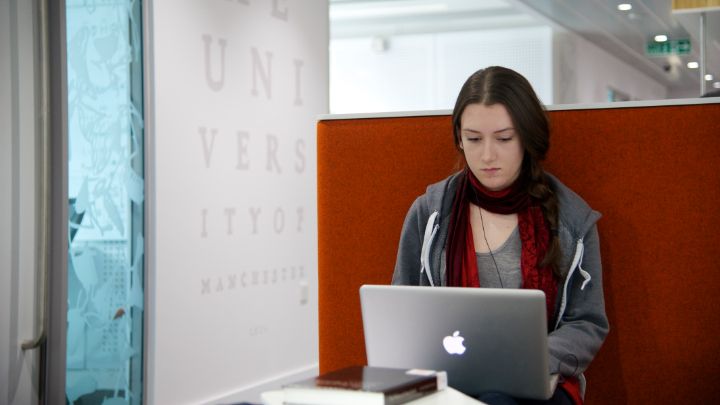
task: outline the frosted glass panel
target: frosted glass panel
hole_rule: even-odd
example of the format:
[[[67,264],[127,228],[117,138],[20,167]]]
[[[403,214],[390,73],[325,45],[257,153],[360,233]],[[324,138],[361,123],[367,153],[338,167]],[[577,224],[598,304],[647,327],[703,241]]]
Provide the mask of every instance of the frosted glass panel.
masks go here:
[[[69,404],[138,404],[142,402],[142,377],[144,214],[141,18],[139,1],[67,0],[68,140],[69,255],[68,274],[67,373],[66,394]]]

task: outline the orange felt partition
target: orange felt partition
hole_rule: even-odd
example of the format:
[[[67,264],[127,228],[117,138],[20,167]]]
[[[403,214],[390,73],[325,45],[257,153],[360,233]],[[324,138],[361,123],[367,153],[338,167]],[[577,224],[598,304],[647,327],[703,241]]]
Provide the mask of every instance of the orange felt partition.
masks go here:
[[[720,267],[717,263],[717,232],[720,228],[720,104],[551,111],[552,147],[545,166],[604,215],[598,224],[601,241],[606,307],[611,326],[610,335],[588,371],[587,403],[636,403],[703,402],[720,397],[720,385],[714,380],[720,376],[720,311],[716,309],[720,292]],[[318,123],[318,179],[320,372],[325,372],[352,364],[366,364],[358,290],[362,284],[388,284],[391,279],[403,219],[413,200],[424,192],[426,186],[451,174],[456,168],[457,155],[452,142],[450,115],[420,117],[323,120]]]

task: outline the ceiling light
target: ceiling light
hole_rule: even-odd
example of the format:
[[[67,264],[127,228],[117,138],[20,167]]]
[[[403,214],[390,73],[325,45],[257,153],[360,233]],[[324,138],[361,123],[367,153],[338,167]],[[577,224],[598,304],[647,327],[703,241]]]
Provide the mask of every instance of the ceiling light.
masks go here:
[[[706,74],[705,76],[705,80],[708,81],[712,81],[714,77],[713,76],[712,74]]]
[[[666,42],[668,39],[667,35],[660,34],[655,36],[654,39],[657,42]]]
[[[628,11],[632,9],[632,5],[628,3],[622,3],[617,6],[618,10],[623,11]]]
[[[694,61],[687,63],[687,67],[691,69],[697,69],[699,67],[699,63]]]
[[[720,81],[716,82],[714,82],[713,85],[714,88],[719,89],[720,89]]]

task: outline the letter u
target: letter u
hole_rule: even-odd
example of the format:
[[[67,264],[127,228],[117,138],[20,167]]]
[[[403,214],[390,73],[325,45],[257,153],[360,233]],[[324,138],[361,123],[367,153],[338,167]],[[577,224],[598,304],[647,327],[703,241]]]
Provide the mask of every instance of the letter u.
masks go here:
[[[220,91],[224,85],[225,71],[225,50],[227,42],[225,39],[219,38],[218,42],[220,49],[220,61],[221,65],[220,70],[220,80],[214,80],[211,73],[211,64],[210,47],[213,40],[211,35],[205,34],[202,38],[204,45],[205,76],[207,84],[213,91]]]

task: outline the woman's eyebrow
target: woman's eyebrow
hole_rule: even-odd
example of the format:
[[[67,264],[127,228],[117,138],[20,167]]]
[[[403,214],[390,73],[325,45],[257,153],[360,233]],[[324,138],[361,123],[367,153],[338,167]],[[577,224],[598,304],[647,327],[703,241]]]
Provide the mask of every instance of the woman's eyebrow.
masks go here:
[[[508,131],[513,130],[515,129],[512,127],[508,127],[506,128],[505,128],[498,130],[494,132],[495,134]]]
[[[469,128],[462,128],[461,132],[465,133],[469,133],[482,135],[484,134],[480,131],[475,129]],[[508,127],[506,128],[500,129],[493,132],[493,134],[496,134],[508,131],[514,130],[514,128],[512,127]]]

